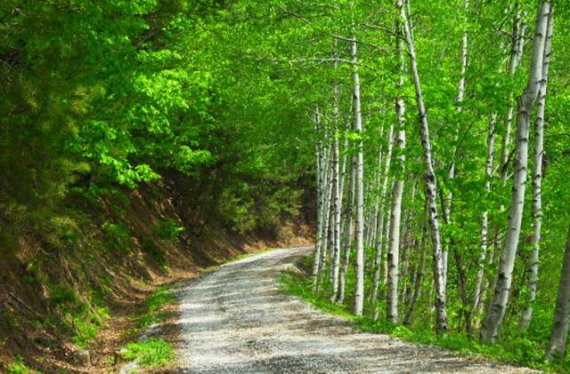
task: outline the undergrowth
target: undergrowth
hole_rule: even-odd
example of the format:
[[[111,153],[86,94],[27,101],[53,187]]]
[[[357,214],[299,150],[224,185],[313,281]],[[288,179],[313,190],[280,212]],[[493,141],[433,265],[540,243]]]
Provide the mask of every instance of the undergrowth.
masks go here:
[[[427,329],[410,328],[402,325],[393,324],[381,318],[376,321],[370,316],[357,317],[352,314],[348,305],[332,303],[328,297],[315,294],[312,289],[312,278],[301,275],[285,272],[280,274],[280,286],[283,293],[299,297],[323,311],[346,318],[362,331],[387,334],[410,342],[428,344],[456,351],[463,355],[483,357],[509,364],[531,367],[549,372],[570,372],[568,365],[550,364],[543,359],[543,348],[537,346],[535,342],[522,338],[504,341],[499,344],[483,344],[471,339],[464,334],[451,333],[440,336]]]
[[[166,287],[162,287],[153,293],[146,301],[144,312],[138,317],[137,326],[138,329],[142,330],[155,323],[162,321],[168,317],[168,312],[161,310],[164,306],[174,301],[174,296],[170,292],[170,288]]]
[[[82,300],[71,288],[54,285],[50,289],[50,294],[48,301],[50,307],[55,309],[62,317],[62,330],[70,336],[74,344],[82,348],[87,348],[95,338],[99,330],[105,326],[105,320],[109,318],[109,311],[105,308],[92,305]]]
[[[10,374],[29,374],[38,373],[27,366],[25,364],[22,357],[21,356],[17,356],[16,360],[7,366],[7,373]]]
[[[123,358],[129,360],[136,360],[140,366],[157,367],[164,366],[173,359],[175,355],[171,343],[165,340],[152,337],[150,338],[136,342],[132,342],[125,345],[125,351]],[[169,317],[169,312],[164,311],[164,306],[173,302],[175,298],[171,293],[169,287],[161,287],[147,298],[143,312],[139,315],[135,317],[136,321],[136,327],[130,331],[130,336],[136,336],[153,324],[164,320]]]
[[[125,359],[132,360],[137,360],[141,366],[153,367],[157,367],[165,365],[171,361],[174,357],[174,351],[170,343],[161,339],[150,338],[150,339],[143,341],[134,343],[130,343],[125,346],[126,350],[123,356]]]

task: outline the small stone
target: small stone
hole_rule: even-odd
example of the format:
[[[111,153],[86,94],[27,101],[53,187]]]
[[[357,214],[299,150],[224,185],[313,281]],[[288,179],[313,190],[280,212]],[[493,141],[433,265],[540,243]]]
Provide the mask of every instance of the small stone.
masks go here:
[[[120,348],[122,349],[116,349],[114,352],[114,365],[117,365],[125,361],[125,360],[124,356],[127,351],[125,348]]]
[[[73,356],[76,363],[77,364],[84,367],[88,367],[91,366],[91,356],[89,351],[87,350],[79,350],[74,352]]]
[[[286,264],[282,266],[280,270],[284,272],[287,272],[300,275],[302,274],[302,272],[298,267],[293,264]]]

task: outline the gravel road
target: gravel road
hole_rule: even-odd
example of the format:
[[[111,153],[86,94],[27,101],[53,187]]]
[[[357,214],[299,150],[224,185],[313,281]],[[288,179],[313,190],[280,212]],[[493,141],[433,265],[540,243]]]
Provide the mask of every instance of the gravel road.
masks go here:
[[[310,248],[286,248],[257,255],[223,266],[218,270],[187,282],[179,287],[181,336],[178,348],[179,372],[186,373],[413,373],[511,373],[532,372],[527,369],[496,365],[483,360],[461,357],[451,352],[434,347],[403,342],[385,335],[365,333],[354,331],[350,323],[343,319],[325,314],[297,298],[281,294],[278,290],[278,273],[288,264],[293,263],[309,252]]]

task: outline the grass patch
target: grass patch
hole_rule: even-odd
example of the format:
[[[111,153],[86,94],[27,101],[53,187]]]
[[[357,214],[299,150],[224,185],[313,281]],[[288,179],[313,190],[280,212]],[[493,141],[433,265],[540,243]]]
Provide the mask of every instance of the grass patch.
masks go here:
[[[50,295],[48,301],[49,305],[57,311],[61,315],[63,324],[61,328],[70,337],[74,344],[82,348],[87,348],[95,338],[99,330],[105,326],[105,320],[109,318],[109,313],[107,309],[95,307],[84,301],[71,288],[54,285],[50,289]]]
[[[124,346],[125,351],[122,355],[125,360],[136,360],[139,365],[149,367],[160,367],[165,365],[174,359],[175,355],[172,345],[168,341],[152,337],[145,340],[129,343]],[[134,337],[154,323],[162,321],[169,316],[169,312],[163,310],[165,305],[172,303],[176,299],[171,293],[169,287],[161,287],[147,298],[143,312],[136,317],[136,327],[130,330],[129,335]]]
[[[555,364],[548,364],[543,357],[544,348],[529,339],[520,338],[512,341],[505,341],[499,344],[483,344],[471,339],[466,335],[457,333],[438,336],[430,329],[412,329],[402,325],[393,324],[383,319],[375,321],[370,316],[356,317],[352,315],[347,305],[334,304],[327,297],[313,293],[312,286],[312,278],[287,272],[280,274],[280,288],[283,293],[299,297],[322,311],[345,318],[353,323],[356,328],[366,332],[387,334],[405,341],[432,345],[459,352],[461,354],[473,357],[481,357],[514,365],[526,366],[550,372],[570,372],[569,368],[565,365]]]
[[[343,305],[331,303],[326,297],[314,294],[312,290],[312,283],[311,279],[300,275],[287,272],[282,272],[279,277],[281,291],[286,294],[299,297],[315,306],[319,309],[324,311],[347,319],[351,321],[356,321],[357,317],[353,316],[347,308]]]
[[[38,373],[27,366],[26,366],[21,356],[17,356],[16,360],[7,366],[7,373],[10,374],[29,374]]]
[[[160,322],[168,317],[169,313],[161,310],[166,305],[174,301],[175,297],[170,292],[170,287],[162,287],[152,294],[147,300],[145,305],[145,309],[142,315],[138,317],[137,326],[138,329],[142,330],[154,323]]]
[[[139,365],[149,367],[158,367],[163,366],[170,362],[174,357],[174,351],[171,344],[164,340],[151,338],[145,341],[127,344],[125,347],[126,351],[123,355],[124,358],[128,360],[138,360]]]

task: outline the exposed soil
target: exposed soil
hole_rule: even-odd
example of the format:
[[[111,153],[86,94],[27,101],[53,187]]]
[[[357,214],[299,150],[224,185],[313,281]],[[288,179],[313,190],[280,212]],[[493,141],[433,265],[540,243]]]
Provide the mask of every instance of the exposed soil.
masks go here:
[[[11,227],[10,236],[0,231],[0,372],[5,372],[9,364],[20,355],[27,366],[45,373],[67,372],[74,373],[112,373],[116,368],[112,366],[113,352],[126,342],[137,339],[131,332],[135,323],[132,317],[142,310],[145,300],[157,287],[193,277],[210,267],[243,253],[251,253],[264,248],[304,242],[302,237],[310,237],[310,227],[298,221],[283,225],[279,232],[256,232],[244,235],[234,231],[216,214],[216,207],[205,203],[213,200],[207,193],[185,188],[183,195],[175,186],[188,186],[184,181],[173,181],[173,177],[151,186],[142,187],[138,190],[126,191],[119,197],[104,197],[96,204],[80,199],[68,202],[70,209],[63,212],[75,220],[77,227],[73,241],[50,229],[42,231],[36,227],[12,222],[5,222],[0,211],[0,227]],[[70,313],[60,305],[54,305],[49,300],[57,287],[68,290],[89,308],[106,307],[111,317],[105,321],[105,326],[89,346],[93,365],[89,367],[78,366],[73,359],[74,352],[82,348],[72,343],[73,334],[63,328],[65,323],[69,324]],[[175,238],[162,237],[159,230],[166,221],[184,226],[184,230]],[[110,237],[104,228],[111,223],[126,233],[121,242],[115,242],[116,236]],[[100,300],[94,303],[96,293]]]
[[[310,247],[277,250],[257,255],[223,266],[219,270],[183,283],[176,290],[180,305],[180,318],[176,323],[181,332],[177,345],[179,358],[177,367],[169,368],[167,372],[192,373],[321,373],[339,372],[360,373],[406,373],[410,372],[473,373],[525,373],[533,370],[500,365],[481,359],[462,357],[455,353],[432,346],[408,343],[380,334],[365,333],[354,330],[350,322],[344,319],[322,313],[298,298],[281,294],[279,290],[278,275],[280,271],[307,254]]]

